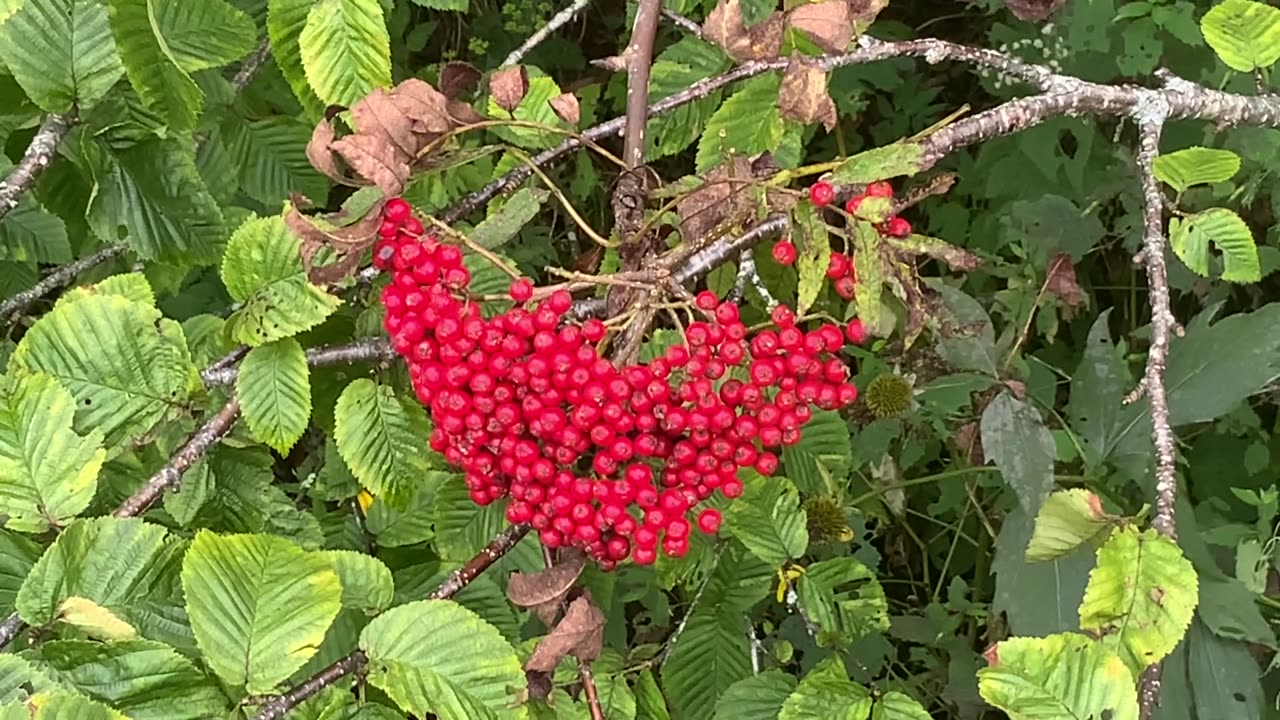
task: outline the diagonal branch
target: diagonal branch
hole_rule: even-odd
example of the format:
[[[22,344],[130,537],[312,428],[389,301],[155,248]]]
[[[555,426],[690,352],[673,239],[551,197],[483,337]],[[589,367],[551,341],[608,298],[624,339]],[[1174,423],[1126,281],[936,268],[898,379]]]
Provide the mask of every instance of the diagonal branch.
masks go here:
[[[574,0],[571,4],[557,13],[541,28],[530,36],[518,47],[507,56],[500,67],[505,67],[517,64],[530,52],[558,29],[571,21],[589,4],[590,0]]]
[[[77,114],[73,111],[68,113],[48,114],[36,132],[22,158],[5,179],[0,182],[0,220],[16,207],[22,194],[29,190],[47,167],[52,163],[58,146],[75,121]]]
[[[397,356],[384,336],[363,339],[346,344],[324,346],[307,349],[306,354],[308,367],[320,367],[372,361],[383,361],[392,360]],[[230,363],[218,362],[201,372],[202,379],[206,386],[218,386],[233,385],[238,377],[238,368],[235,364],[245,355],[241,353],[233,357]]]
[[[111,245],[90,255],[55,269],[30,288],[14,295],[0,304],[0,322],[8,323],[14,321],[32,304],[47,294],[74,281],[78,275],[124,253],[128,248],[124,245]]]

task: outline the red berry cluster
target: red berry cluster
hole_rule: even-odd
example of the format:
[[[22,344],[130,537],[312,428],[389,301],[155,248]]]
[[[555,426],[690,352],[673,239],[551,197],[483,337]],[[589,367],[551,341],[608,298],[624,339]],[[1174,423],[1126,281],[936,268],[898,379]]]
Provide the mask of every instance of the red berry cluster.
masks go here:
[[[871,182],[865,189],[863,194],[852,197],[846,202],[845,209],[847,213],[854,214],[864,199],[871,197],[886,198],[892,198],[894,194],[892,187],[887,181]],[[905,237],[911,234],[911,224],[905,219],[900,216],[894,215],[878,225],[878,229],[882,234],[894,237]]]
[[[506,514],[512,523],[531,523],[547,547],[583,547],[605,570],[628,558],[639,564],[654,563],[658,550],[681,557],[689,548],[689,513],[717,490],[730,499],[744,492],[739,470],[748,466],[767,476],[779,469],[778,447],[797,444],[814,407],[832,410],[851,405],[859,394],[839,353],[846,335],[832,323],[804,331],[786,307],[773,310],[775,328],[748,335],[737,305],[702,291],[694,302],[706,319],[688,324],[684,340],[650,362],[617,367],[601,356],[596,345],[606,337],[606,326],[598,320],[570,322],[571,295],[561,290],[533,304],[534,286],[523,277],[510,284],[511,309],[486,319],[466,295],[470,278],[459,249],[423,232],[408,205],[397,197],[386,204],[374,257],[375,266],[392,271],[392,282],[384,288],[385,326],[396,351],[406,358],[416,395],[429,409],[435,426],[430,445],[463,470],[471,498],[482,506],[510,496]],[[697,514],[698,529],[709,534],[719,531],[721,513],[709,507]],[[852,337],[861,332],[861,323],[846,328]]]

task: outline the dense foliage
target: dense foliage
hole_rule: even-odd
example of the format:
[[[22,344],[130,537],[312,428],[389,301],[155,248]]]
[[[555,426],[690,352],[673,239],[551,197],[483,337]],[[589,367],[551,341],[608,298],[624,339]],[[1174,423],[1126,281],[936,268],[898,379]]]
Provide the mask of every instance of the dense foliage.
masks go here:
[[[1280,618],[1280,305],[1277,301],[1280,105],[1270,74],[1280,55],[1280,11],[1256,0],[1000,0],[889,5],[886,0],[641,0],[631,3],[464,0],[0,0],[0,360],[0,720],[181,720],[185,718],[746,720],[982,718],[1254,719],[1280,714],[1275,621]]]

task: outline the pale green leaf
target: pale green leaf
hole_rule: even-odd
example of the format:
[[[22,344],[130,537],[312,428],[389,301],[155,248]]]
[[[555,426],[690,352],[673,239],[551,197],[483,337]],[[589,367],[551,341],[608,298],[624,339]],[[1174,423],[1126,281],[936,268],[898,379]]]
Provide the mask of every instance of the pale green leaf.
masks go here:
[[[1098,552],[1098,565],[1091,573],[1080,611],[1081,629],[1094,632],[1124,660],[1135,675],[1168,655],[1182,638],[1192,618],[1198,599],[1198,580],[1196,572],[1174,541],[1149,530],[1140,533],[1135,527],[1116,530]]]
[[[306,429],[311,416],[311,398],[310,375],[305,352],[296,339],[286,338],[251,349],[242,362],[236,379],[236,391],[241,403],[243,414],[255,438],[286,456]]]
[[[310,282],[299,254],[300,240],[290,232],[280,216],[249,219],[233,234],[222,261],[221,276],[230,296],[243,305],[229,318],[226,331],[236,341],[256,346],[298,334],[322,323],[342,302]]]
[[[180,69],[189,73],[224,66],[241,59],[257,46],[257,31],[250,16],[224,0],[147,0],[149,17],[159,36],[159,42]]]
[[[82,437],[72,430],[75,402],[71,394],[49,375],[34,374],[9,380],[0,387],[0,515],[7,515],[6,528],[31,532],[42,532],[52,527],[60,527],[84,510],[93,498],[99,472],[105,459],[101,431],[94,430]]]
[[[784,478],[757,477],[747,479],[743,495],[731,504],[725,516],[726,529],[760,559],[776,568],[804,554],[809,541],[805,511],[799,507],[799,497],[794,485]]]
[[[21,9],[0,27],[0,57],[30,98],[45,111],[63,113],[76,106],[82,111],[94,106],[125,73],[108,22],[107,7],[99,0],[23,0]]]
[[[1000,469],[1003,479],[1012,489],[1027,512],[1035,515],[1053,487],[1056,451],[1052,436],[1033,406],[1014,397],[1008,390],[1004,390],[988,406],[983,413],[980,424],[982,445],[986,456]]]
[[[538,214],[549,195],[547,191],[528,188],[521,188],[508,198],[468,234],[469,238],[477,244],[488,249],[499,247],[518,235],[519,231]]]
[[[857,220],[854,224],[854,255],[856,259],[856,286],[853,306],[856,310],[856,315],[863,323],[872,336],[888,336],[893,320],[892,315],[885,311],[883,295],[887,271],[881,249],[881,236],[871,223],[865,220]]]
[[[834,170],[831,175],[831,182],[841,184],[865,184],[894,177],[912,175],[920,171],[924,163],[924,145],[918,142],[903,140],[892,144],[864,151],[850,157]]]
[[[848,475],[852,461],[849,428],[844,419],[835,411],[814,410],[810,421],[805,424],[799,443],[781,448],[785,475],[793,481],[798,489],[807,494],[828,492],[827,476],[840,481]]]
[[[1242,159],[1236,153],[1226,150],[1201,147],[1192,147],[1174,152],[1159,155],[1154,161],[1154,173],[1157,179],[1168,184],[1181,193],[1193,185],[1223,182],[1229,179],[1239,171]]]
[[[350,106],[376,89],[391,86],[390,41],[380,2],[376,0],[321,0],[310,10],[305,26],[300,35],[301,60],[309,83],[321,100],[329,104]]]
[[[268,0],[267,30],[273,55],[279,68],[303,107],[308,119],[317,120],[323,115],[325,105],[310,86],[304,69],[300,44],[301,34],[306,26],[309,14],[316,0]]]
[[[2,25],[15,13],[21,8],[24,0],[0,0],[0,25]]]
[[[1205,13],[1200,23],[1205,39],[1226,65],[1239,72],[1252,72],[1256,69],[1269,67],[1280,58],[1280,10],[1255,0],[1225,0]]]
[[[796,241],[798,251],[796,265],[799,278],[798,282],[797,303],[795,310],[798,315],[804,315],[817,299],[818,295],[828,282],[826,273],[830,264],[831,248],[826,224],[813,204],[801,202],[794,209],[794,229],[793,240]]]
[[[70,302],[67,297],[29,329],[9,360],[9,373],[45,373],[52,376],[74,396],[77,409],[74,428],[82,434],[94,430],[101,432],[108,447],[115,447],[147,432],[170,411],[181,406],[187,399],[194,371],[179,324],[161,317],[160,311],[116,295],[87,294]]]
[[[72,261],[72,252],[66,226],[62,219],[47,210],[29,195],[21,198],[15,208],[5,215],[0,226],[0,256],[19,262],[31,262],[66,263]]]
[[[401,506],[406,503],[412,487],[425,479],[426,472],[434,467],[433,458],[439,457],[428,446],[429,425],[424,409],[414,400],[397,396],[390,388],[363,377],[349,384],[339,398],[335,410],[335,439],[339,453],[360,483],[376,496]]]
[[[752,675],[736,682],[727,688],[716,703],[714,720],[777,720],[779,711],[797,685],[796,677],[777,669]]]
[[[480,717],[475,711],[503,720],[516,720],[528,717],[528,711],[517,701],[525,686],[525,676],[515,651],[496,629],[468,610],[451,601],[427,600],[396,607],[371,622],[361,634],[360,648],[368,656],[370,665],[369,681],[386,692],[405,710],[419,716],[431,713],[444,720],[469,720]]]
[[[279,207],[295,192],[302,194],[318,206],[327,204],[329,181],[312,166],[305,153],[305,148],[311,137],[312,125],[293,118],[281,117],[252,121],[233,117],[224,122],[222,138],[238,170],[239,181],[244,192],[267,207]]]
[[[331,562],[340,580],[342,587],[342,606],[371,611],[381,611],[390,606],[394,597],[394,582],[391,572],[383,562],[369,555],[345,550],[327,550],[319,554]]]
[[[204,94],[189,74],[179,66],[177,58],[156,25],[153,2],[176,2],[185,5],[199,5],[188,0],[109,0],[109,16],[111,29],[131,85],[148,107],[163,116],[169,126],[178,131],[186,131],[194,128],[204,101]]]
[[[848,679],[848,675],[840,658],[832,658],[819,664],[806,675],[784,703],[778,715],[778,720],[866,720],[871,710],[872,700],[866,689]]]
[[[61,622],[74,627],[92,638],[105,641],[131,640],[138,637],[137,629],[111,611],[88,599],[72,596],[63,601],[59,609],[58,618]]]
[[[781,116],[776,106],[781,78],[776,74],[767,74],[744,82],[741,88],[726,100],[707,122],[698,145],[695,166],[696,172],[704,173],[723,163],[730,152],[749,157],[765,151],[778,152],[789,125]]]
[[[1012,720],[1029,720],[1109,717],[1113,720],[1138,720],[1138,710],[1135,678],[1121,659],[1104,646],[1078,634],[1058,634],[1043,638],[1012,638],[1001,642],[987,654],[995,659],[992,666],[979,670],[979,691],[984,700],[1007,713]]]
[[[27,709],[31,720],[130,720],[125,715],[105,705],[68,691],[59,689],[37,694],[26,701]]]
[[[528,90],[512,114],[500,107],[491,96],[488,101],[487,116],[497,118],[512,118],[519,121],[568,130],[572,128],[557,116],[548,101],[562,93],[560,87],[552,78],[542,74],[535,74],[530,68],[528,80]],[[554,146],[564,139],[564,134],[527,127],[496,127],[491,129],[495,135],[521,148],[539,150]]]
[[[16,700],[23,701],[33,693],[37,693],[56,687],[56,682],[30,662],[16,655],[7,653],[0,655],[0,704]],[[0,714],[0,718],[4,718],[4,714]]]
[[[1223,264],[1222,279],[1231,282],[1256,282],[1262,277],[1257,247],[1250,228],[1238,214],[1226,208],[1213,208],[1184,218],[1174,217],[1170,221],[1170,243],[1175,253],[1191,270],[1202,276],[1209,276],[1209,244],[1213,243],[1222,254]]]
[[[645,668],[638,675],[634,683],[634,687],[637,704],[637,715],[645,720],[670,720],[670,714],[663,696],[651,669]],[[748,717],[741,720],[749,720]]]
[[[218,535],[208,531],[199,531],[183,562],[182,581],[194,633],[207,663],[223,681],[252,693],[267,693],[304,664],[315,653],[340,608],[342,589],[331,561],[322,555],[304,551],[285,539],[262,535]]]
[[[704,718],[713,716],[718,699],[735,683],[751,675],[746,618],[739,612],[718,613],[712,608],[699,608],[690,616],[684,629],[661,667],[662,684],[675,716],[679,718]]]
[[[506,526],[505,504],[500,502],[481,507],[472,500],[461,475],[454,475],[438,487],[434,498],[436,549],[444,559],[462,562],[472,557]]]
[[[1075,488],[1069,490],[1054,492],[1045,500],[1036,517],[1034,531],[1026,552],[1026,558],[1030,563],[1056,559],[1097,538],[1109,525],[1109,519],[1102,510],[1101,501],[1094,493],[1082,488]]]
[[[871,720],[930,720],[931,716],[916,700],[905,694],[897,691],[889,691],[878,697],[872,709]]]
[[[155,293],[150,283],[143,273],[132,272],[113,275],[93,284],[73,289],[66,296],[80,296],[82,292],[89,295],[96,294],[105,294],[116,295],[150,307],[157,307]]]
[[[200,671],[193,662],[162,643],[143,640],[135,640],[106,644],[76,640],[45,642],[39,649],[39,658],[45,670],[62,683],[127,714],[131,720],[199,720],[224,714],[230,702],[220,688]]]

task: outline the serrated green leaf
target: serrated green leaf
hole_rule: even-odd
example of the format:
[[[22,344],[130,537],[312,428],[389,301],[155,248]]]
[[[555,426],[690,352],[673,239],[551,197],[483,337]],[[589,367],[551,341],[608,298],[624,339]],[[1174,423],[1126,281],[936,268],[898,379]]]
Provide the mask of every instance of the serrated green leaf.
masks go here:
[[[841,184],[864,184],[900,176],[912,175],[920,171],[923,166],[924,146],[918,142],[904,140],[862,152],[850,157],[834,170],[831,175],[831,182]]]
[[[722,73],[733,64],[715,45],[697,38],[685,37],[664,50],[655,59],[650,74],[649,97],[651,102],[656,102],[682,91],[699,81]],[[681,152],[698,140],[708,120],[719,106],[723,93],[717,90],[707,96],[650,119],[646,129],[647,150],[646,158],[649,162]]]
[[[427,444],[430,429],[425,412],[420,404],[409,399],[397,397],[390,387],[378,385],[368,378],[362,378],[349,384],[338,400],[335,412],[335,439],[339,453],[360,483],[376,496],[400,506],[406,505],[412,487],[423,480],[427,472],[433,468],[436,455]]]
[[[313,131],[311,125],[293,118],[281,117],[250,122],[234,116],[223,123],[222,137],[231,158],[237,167],[239,182],[244,192],[267,207],[279,207],[295,192],[307,197],[316,205],[322,207],[327,204],[329,187],[327,179],[313,168],[304,151]]]
[[[255,438],[286,456],[306,429],[311,416],[311,398],[310,375],[305,352],[296,339],[286,338],[251,349],[241,364],[236,383],[236,391],[241,403],[243,414]]]
[[[729,151],[748,157],[765,151],[778,152],[789,124],[782,118],[776,106],[781,78],[776,74],[767,74],[744,82],[741,88],[727,99],[709,119],[699,141],[695,164],[696,173],[705,173],[724,162]]]
[[[138,635],[136,628],[120,618],[112,612],[88,599],[73,596],[64,600],[59,609],[58,616],[60,621],[83,632],[91,638],[108,642],[137,639]]]
[[[847,476],[852,462],[849,428],[844,419],[835,411],[815,410],[809,422],[805,423],[799,444],[783,446],[782,456],[785,475],[795,483],[796,487],[806,494],[829,492],[827,476],[839,481]]]
[[[868,635],[887,631],[890,626],[887,600],[883,588],[873,572],[853,557],[840,557],[814,563],[808,566],[804,575],[797,579],[796,585],[800,603],[810,621],[822,631],[817,639],[818,645],[845,648],[855,641]]]
[[[1052,436],[1033,406],[1014,397],[1009,390],[1004,390],[984,410],[980,425],[982,443],[986,456],[1000,469],[1002,477],[1014,492],[1025,510],[1034,516],[1054,486],[1054,462],[1056,450]]]
[[[154,2],[169,3],[177,2],[187,6],[201,4],[174,0],[108,0],[110,26],[131,85],[148,107],[162,115],[170,127],[178,131],[186,131],[194,128],[204,101],[204,94],[186,70],[179,66],[177,59],[153,20]]]
[[[27,196],[20,199],[16,207],[4,216],[4,222],[0,224],[0,256],[20,262],[66,263],[72,261],[72,252],[65,224],[62,219],[48,211],[31,197]]]
[[[873,335],[882,336],[887,335],[887,328],[893,319],[885,312],[882,298],[886,271],[880,249],[881,237],[872,224],[864,220],[857,220],[854,225],[855,231],[854,241],[856,262],[855,262],[857,282],[855,289],[854,306],[857,316]]]
[[[930,720],[931,716],[918,702],[906,694],[896,691],[889,691],[879,697],[876,701],[871,713],[871,720]]]
[[[1209,275],[1209,246],[1211,242],[1222,252],[1223,266],[1222,279],[1231,282],[1256,282],[1262,277],[1257,247],[1249,227],[1237,213],[1225,208],[1213,208],[1184,218],[1172,217],[1170,223],[1170,243],[1174,251],[1189,269],[1204,277]]]
[[[761,560],[776,568],[804,554],[809,541],[805,511],[799,507],[799,497],[794,485],[786,478],[767,478],[758,476],[747,480],[743,495],[731,504],[725,516],[726,529]]]
[[[992,666],[978,670],[979,692],[984,700],[1007,713],[1014,720],[1037,718],[1092,718],[1109,717],[1113,720],[1138,720],[1138,708],[1135,678],[1121,659],[1104,646],[1082,635],[1065,633],[1042,638],[1012,638],[1001,642],[991,651],[998,659]]]
[[[1256,69],[1269,67],[1280,58],[1280,9],[1252,0],[1225,0],[1205,13],[1200,24],[1205,39],[1226,65],[1240,72],[1252,72]]]
[[[61,527],[85,509],[93,498],[99,472],[105,459],[101,431],[94,430],[82,437],[72,430],[75,402],[71,394],[49,375],[33,374],[6,381],[0,389],[0,515],[7,515],[6,527],[24,532],[43,532],[52,527]]]
[[[301,241],[288,230],[281,216],[248,219],[232,236],[222,261],[221,276],[230,295],[243,306],[229,318],[226,330],[235,341],[256,346],[298,334],[321,323],[341,304],[340,300],[309,282],[299,252]]]
[[[557,116],[548,101],[562,93],[560,87],[552,78],[545,75],[535,75],[530,72],[527,92],[512,114],[500,107],[491,96],[488,101],[487,116],[497,118],[512,117],[516,120],[569,130],[573,129]],[[563,134],[526,127],[500,127],[491,128],[495,135],[521,148],[539,150],[554,146],[563,140]]]
[[[14,600],[25,578],[41,555],[43,548],[19,534],[0,528],[0,613],[7,612],[14,607]],[[0,688],[5,686],[0,682]],[[1,702],[4,695],[0,695]]]
[[[133,640],[106,644],[76,640],[54,640],[41,645],[38,656],[44,668],[65,685],[125,713],[133,720],[199,720],[224,714],[229,704],[227,697],[194,663],[163,643],[143,640]]]
[[[116,447],[147,432],[169,412],[186,402],[195,371],[177,323],[163,318],[158,310],[118,296],[86,294],[69,303],[67,297],[29,329],[9,360],[9,373],[47,373],[70,391],[76,402],[75,429],[82,434],[95,430],[101,432],[107,447]]]
[[[809,672],[785,701],[778,715],[778,720],[866,720],[871,710],[872,700],[866,689],[850,680],[841,659],[833,658],[821,663]]]
[[[472,557],[506,526],[505,504],[500,502],[484,506],[477,505],[471,498],[462,477],[457,474],[439,486],[434,497],[436,548],[443,559],[462,562]]]
[[[306,26],[310,11],[315,6],[315,0],[268,0],[267,28],[272,52],[277,64],[296,97],[302,105],[309,120],[317,120],[324,114],[325,104],[311,87],[304,68],[300,44],[301,34]]]
[[[434,714],[442,720],[469,720],[485,717],[513,720],[528,718],[528,711],[517,700],[525,685],[524,673],[515,651],[495,628],[470,611],[451,601],[427,600],[396,607],[371,622],[360,635],[360,648],[369,657],[369,682],[383,690],[405,710],[419,716]]]
[[[1098,552],[1098,565],[1092,572],[1080,610],[1081,629],[1101,636],[1101,642],[1115,650],[1135,675],[1168,655],[1185,634],[1198,601],[1198,577],[1189,560],[1184,557],[1176,542],[1150,530],[1140,533],[1134,526],[1116,531]]]
[[[374,536],[379,546],[394,547],[412,545],[427,541],[434,537],[435,495],[437,488],[453,476],[448,472],[428,471],[411,483],[409,501],[402,507],[398,507],[379,497],[375,497],[373,504],[369,507],[366,522],[369,533]]]
[[[252,693],[270,692],[314,655],[341,606],[342,588],[331,561],[323,555],[305,552],[285,539],[262,535],[219,535],[202,529],[196,536],[183,562],[182,583],[195,636],[207,663],[224,682]]]
[[[813,305],[822,289],[827,283],[826,273],[830,263],[831,250],[828,237],[827,225],[813,204],[801,202],[794,207],[793,226],[796,231],[793,235],[798,249],[796,265],[799,278],[798,284],[796,314],[803,315]]]
[[[1054,560],[1072,551],[1081,545],[1095,539],[1111,523],[1101,509],[1101,501],[1096,495],[1086,489],[1077,488],[1052,493],[1045,501],[1036,517],[1034,531],[1026,552],[1027,562]]]
[[[56,621],[65,600],[74,596],[90,600],[138,630],[143,637],[183,648],[192,647],[190,630],[187,624],[178,574],[185,542],[169,536],[164,528],[133,518],[104,517],[77,521],[67,527],[31,570],[16,598],[16,607],[24,621],[32,625],[47,625]]]
[[[789,696],[797,687],[796,677],[776,669],[752,675],[736,682],[727,688],[716,703],[714,720],[777,720],[779,712]]]
[[[391,86],[390,41],[380,2],[376,0],[320,0],[310,11],[304,28],[299,38],[302,62],[308,81],[320,99],[329,104],[350,106],[377,88]]]
[[[369,611],[381,611],[390,606],[394,598],[394,582],[391,572],[383,562],[369,555],[345,550],[327,550],[319,554],[331,562],[341,582],[343,606]]]
[[[432,9],[444,11],[450,11],[465,12],[469,10],[469,0],[410,0],[415,4]]]
[[[478,295],[506,295],[512,281],[511,276],[487,258],[477,253],[468,252],[464,256],[464,265],[471,274],[470,291]],[[494,300],[483,303],[482,308],[485,317],[490,317],[511,307],[513,303],[507,300]],[[513,262],[501,255],[496,254],[510,266],[514,266]]]
[[[31,100],[47,112],[64,113],[77,105],[82,112],[98,102],[125,73],[109,28],[107,8],[98,0],[23,0],[21,9],[0,26],[0,57]]]
[[[670,715],[666,704],[653,673],[648,667],[638,674],[634,686],[637,703],[637,715],[646,720],[670,720]],[[749,720],[747,717],[741,720]]]
[[[1223,182],[1229,179],[1239,171],[1241,164],[1241,159],[1236,153],[1226,150],[1201,147],[1192,147],[1174,152],[1159,155],[1155,160],[1153,170],[1156,178],[1181,192],[1195,185]]]
[[[25,700],[32,693],[37,693],[57,687],[56,682],[30,662],[16,655],[7,653],[0,655],[0,703]],[[0,713],[0,718],[5,717]]]
[[[661,680],[675,717],[684,718],[704,718],[713,716],[717,701],[728,688],[751,674],[746,621],[740,613],[718,613],[713,609],[698,608],[689,618],[684,631],[676,641],[667,660],[661,665]]]
[[[22,7],[24,0],[0,0],[0,26]]]
[[[82,292],[89,294],[106,294],[119,296],[150,307],[156,307],[156,298],[154,290],[144,274],[135,272],[113,275],[93,284],[71,290],[68,295],[77,295]]]
[[[26,700],[26,711],[31,720],[130,720],[126,716],[107,706],[66,690],[59,689],[40,693]]]
[[[548,191],[528,188],[520,188],[468,234],[470,239],[482,247],[490,249],[496,248],[506,243],[516,236],[522,228],[536,216],[549,195]]]

